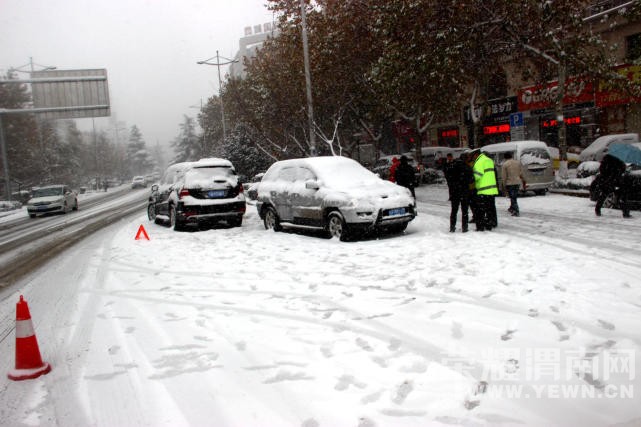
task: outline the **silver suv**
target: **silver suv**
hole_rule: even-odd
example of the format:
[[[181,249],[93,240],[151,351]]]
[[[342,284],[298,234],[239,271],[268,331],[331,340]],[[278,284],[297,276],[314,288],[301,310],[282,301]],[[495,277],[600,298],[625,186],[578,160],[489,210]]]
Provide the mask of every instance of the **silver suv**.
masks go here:
[[[274,163],[265,174],[257,187],[257,209],[266,229],[278,231],[283,227],[323,230],[328,235],[344,241],[361,234],[379,230],[402,232],[416,215],[415,202],[408,189],[381,179],[352,159],[337,156],[285,160]]]

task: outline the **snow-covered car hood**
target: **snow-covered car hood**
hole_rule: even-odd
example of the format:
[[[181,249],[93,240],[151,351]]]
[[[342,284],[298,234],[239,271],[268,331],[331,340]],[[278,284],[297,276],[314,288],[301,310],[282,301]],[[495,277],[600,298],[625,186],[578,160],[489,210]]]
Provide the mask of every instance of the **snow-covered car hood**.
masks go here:
[[[34,204],[46,202],[50,203],[60,201],[65,197],[62,195],[57,195],[55,196],[48,196],[31,198],[28,202],[28,204]]]
[[[322,186],[319,190],[319,194],[328,205],[362,205],[367,204],[375,208],[379,208],[397,206],[403,206],[415,203],[408,189],[397,185],[388,181],[381,180],[379,181],[373,181],[361,184],[348,185],[341,187],[326,187]]]

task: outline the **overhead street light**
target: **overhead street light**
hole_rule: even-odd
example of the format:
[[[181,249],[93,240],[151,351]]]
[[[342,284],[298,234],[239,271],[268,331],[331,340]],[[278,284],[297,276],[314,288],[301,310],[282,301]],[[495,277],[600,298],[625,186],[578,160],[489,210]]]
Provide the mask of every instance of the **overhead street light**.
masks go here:
[[[198,61],[197,64],[202,65],[209,65],[216,66],[218,70],[219,96],[221,104],[222,127],[223,129],[223,139],[226,139],[226,128],[225,121],[224,106],[223,101],[221,95],[221,80],[220,67],[226,65],[238,62],[238,60],[234,60],[227,58],[218,56],[220,52],[216,51],[216,56],[203,61]],[[209,62],[215,59],[216,59],[216,62]],[[220,62],[221,59],[227,62]]]

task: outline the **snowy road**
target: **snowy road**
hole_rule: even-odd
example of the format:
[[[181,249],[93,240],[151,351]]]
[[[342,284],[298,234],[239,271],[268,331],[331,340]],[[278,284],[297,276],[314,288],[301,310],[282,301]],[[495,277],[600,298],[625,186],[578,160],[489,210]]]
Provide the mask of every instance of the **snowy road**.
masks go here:
[[[29,218],[24,207],[17,212],[2,217],[0,223],[0,287],[9,285],[22,275],[71,245],[97,230],[147,205],[148,191],[133,191],[125,185],[108,193],[93,193],[79,196],[80,210],[62,215],[58,214],[41,216],[35,219]]]
[[[19,294],[24,294],[30,307],[43,358],[54,367],[50,374],[30,382],[0,382],[0,424],[7,425],[185,426],[190,425],[269,426],[583,425],[641,425],[641,410],[638,405],[641,334],[641,213],[625,221],[618,211],[605,210],[603,218],[594,218],[593,203],[586,199],[555,195],[520,199],[522,217],[507,217],[508,200],[497,199],[500,227],[490,233],[447,233],[449,210],[444,187],[420,187],[419,215],[404,235],[346,243],[297,233],[266,232],[252,206],[242,227],[180,234],[148,222],[144,212],[95,234],[23,281],[21,288],[1,293],[0,316],[3,327],[0,365],[5,373],[14,366],[14,339],[11,327]],[[146,225],[151,241],[133,240],[140,223]]]

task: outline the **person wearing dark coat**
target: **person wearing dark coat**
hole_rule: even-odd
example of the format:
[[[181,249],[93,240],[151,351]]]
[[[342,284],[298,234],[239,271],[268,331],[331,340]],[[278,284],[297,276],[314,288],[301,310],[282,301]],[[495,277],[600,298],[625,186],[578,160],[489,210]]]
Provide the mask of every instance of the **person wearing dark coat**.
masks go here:
[[[472,169],[467,162],[467,156],[464,152],[461,157],[448,163],[445,170],[451,204],[450,221],[450,232],[455,232],[459,205],[461,209],[461,218],[462,232],[468,232],[468,211],[471,192],[471,188],[474,182],[474,177]]]
[[[398,166],[395,171],[395,182],[399,185],[408,188],[411,192],[412,195],[415,199],[414,181],[415,183],[415,172],[413,167],[409,163],[407,157],[403,155],[400,159],[400,162]]]
[[[626,169],[626,164],[619,159],[611,155],[607,154],[602,159],[599,169],[599,173],[595,179],[595,184],[597,196],[595,210],[595,214],[601,217],[601,209],[605,201],[609,195],[616,192],[619,197],[619,201],[623,212],[623,217],[630,218],[630,210],[627,204],[627,180],[625,175]]]

